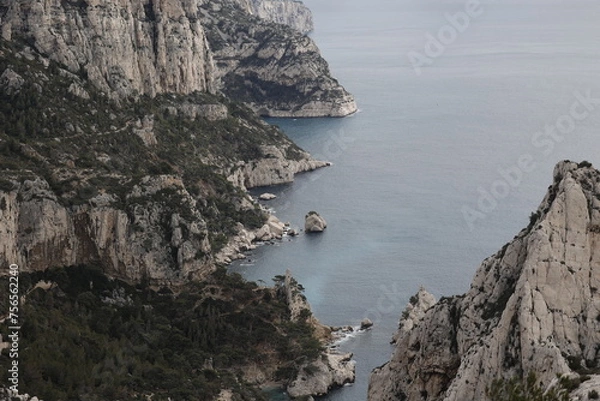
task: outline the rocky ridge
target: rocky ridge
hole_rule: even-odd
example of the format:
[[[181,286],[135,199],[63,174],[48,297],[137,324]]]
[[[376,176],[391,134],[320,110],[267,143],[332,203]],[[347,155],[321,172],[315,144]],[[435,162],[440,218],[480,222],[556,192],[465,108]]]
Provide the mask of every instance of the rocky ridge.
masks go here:
[[[535,372],[541,387],[548,387],[558,375],[588,375],[592,379],[585,383],[598,383],[600,360],[599,348],[600,340],[600,275],[598,245],[600,229],[600,173],[585,161],[579,164],[566,161],[558,164],[554,171],[554,180],[539,208],[531,217],[530,224],[499,252],[484,261],[476,273],[469,291],[461,296],[441,299],[421,316],[409,330],[404,328],[398,333],[396,348],[390,361],[373,372],[369,388],[369,400],[416,400],[420,399],[449,401],[486,400],[486,388],[497,378],[525,377],[529,372]]]

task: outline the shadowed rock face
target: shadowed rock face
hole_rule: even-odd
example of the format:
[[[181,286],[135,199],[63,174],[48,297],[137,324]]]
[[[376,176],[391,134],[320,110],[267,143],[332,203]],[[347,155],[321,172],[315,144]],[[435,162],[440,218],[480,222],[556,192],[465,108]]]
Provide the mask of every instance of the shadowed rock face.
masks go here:
[[[356,112],[357,107],[353,97],[331,75],[327,62],[320,56],[318,48],[312,39],[295,30],[279,24],[267,23],[247,12],[239,3],[222,4],[219,8],[209,2],[202,7],[203,22],[212,51],[221,90],[230,97],[245,102],[260,115],[278,117],[317,117],[321,116],[342,117]],[[253,5],[249,4],[246,8],[252,9]]]
[[[554,181],[536,213],[532,215],[530,224],[499,252],[484,261],[474,277],[470,290],[464,295],[441,300],[427,311],[409,330],[401,330],[397,336],[397,346],[390,361],[372,372],[368,400],[442,400],[447,401],[486,400],[485,389],[494,379],[526,376],[528,372],[536,372],[541,384],[546,387],[559,374],[598,369],[600,358],[598,345],[600,341],[600,195],[600,173],[587,163],[560,162],[555,168]]]
[[[114,98],[144,95],[155,96],[162,93],[189,94],[196,91],[213,93],[219,91],[237,100],[245,102],[262,115],[300,117],[345,116],[356,111],[354,99],[331,75],[314,42],[300,32],[283,24],[308,26],[300,4],[284,1],[243,2],[226,0],[207,1],[201,0],[123,0],[112,2],[93,0],[50,0],[45,2],[0,0],[0,34],[5,40],[24,41],[46,56],[66,66],[69,71],[86,77],[100,89]]]

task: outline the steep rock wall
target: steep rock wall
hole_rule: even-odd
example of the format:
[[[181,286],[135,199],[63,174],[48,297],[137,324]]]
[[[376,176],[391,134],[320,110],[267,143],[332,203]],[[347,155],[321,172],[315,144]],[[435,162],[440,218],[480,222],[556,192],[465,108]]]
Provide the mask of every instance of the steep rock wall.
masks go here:
[[[69,0],[25,1],[0,0],[0,35],[7,40],[24,41],[49,58],[66,66],[70,71],[88,79],[104,92],[115,98],[166,93],[189,94],[196,91],[213,93],[219,91],[236,100],[245,102],[261,115],[281,117],[307,117],[344,116],[357,111],[354,99],[331,75],[327,64],[312,40],[289,26],[302,30],[308,29],[310,12],[300,3],[284,0],[245,1],[231,0],[120,0],[114,3],[95,0]]]
[[[204,221],[195,208],[195,201],[185,189],[178,178],[170,176],[159,176],[145,178],[129,196],[133,206],[126,211],[114,206],[114,199],[108,195],[99,195],[84,205],[68,207],[60,203],[44,179],[27,180],[8,192],[0,192],[0,265],[16,263],[25,271],[44,270],[48,268],[86,264],[99,264],[108,275],[139,283],[144,279],[163,284],[177,284],[190,279],[198,279],[213,270],[212,262],[203,256],[211,253]],[[182,213],[190,214],[183,218]]]
[[[202,19],[213,54],[220,89],[231,98],[243,101],[260,115],[276,117],[344,117],[357,111],[357,106],[353,96],[345,90],[331,74],[328,64],[321,56],[317,46],[311,38],[280,24],[259,23],[260,19],[251,15],[239,4],[217,4],[207,3],[202,8]]]
[[[0,20],[2,35],[5,39],[22,38],[31,43],[43,54],[67,66],[70,71],[83,73],[102,90],[117,97],[146,94],[154,97],[158,93],[170,92],[186,94],[195,91],[213,91],[214,68],[211,54],[202,25],[197,17],[200,0],[173,1],[159,0],[123,0],[112,2],[95,0],[75,1],[49,0],[41,2],[0,0]]]
[[[548,386],[558,374],[573,374],[596,371],[600,365],[600,253],[600,173],[587,163],[561,162],[554,170],[554,182],[528,226],[498,253],[484,261],[475,276],[469,291],[462,296],[442,299],[427,312],[412,329],[398,333],[396,349],[390,361],[372,373],[368,398],[373,401],[392,400],[440,400],[449,401],[486,400],[486,388],[497,378],[525,377],[528,372],[535,372],[542,386]]]

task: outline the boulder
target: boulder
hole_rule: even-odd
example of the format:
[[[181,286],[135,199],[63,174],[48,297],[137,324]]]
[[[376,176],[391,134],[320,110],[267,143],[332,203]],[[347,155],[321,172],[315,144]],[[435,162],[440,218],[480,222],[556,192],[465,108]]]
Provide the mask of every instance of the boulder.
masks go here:
[[[373,322],[370,319],[366,318],[361,321],[360,330],[365,330],[370,328],[373,326]]]
[[[270,216],[267,222],[267,224],[269,227],[270,232],[272,236],[278,239],[281,239],[283,235],[285,227],[283,223],[276,217],[274,216]]]
[[[327,352],[318,359],[301,367],[298,377],[288,386],[287,391],[290,396],[294,398],[300,397],[317,396],[321,396],[327,393],[331,389],[342,386],[347,383],[353,383],[355,379],[355,362],[351,353],[345,354],[340,354],[332,352]]]
[[[276,198],[278,197],[274,194],[270,193],[264,193],[259,196],[260,201],[261,200],[266,201],[271,200]]]
[[[314,232],[323,232],[327,226],[327,223],[324,218],[320,216],[317,212],[311,210],[305,217],[305,232],[309,233]]]
[[[268,224],[264,224],[255,234],[255,239],[259,241],[269,241],[272,237],[270,229]]]

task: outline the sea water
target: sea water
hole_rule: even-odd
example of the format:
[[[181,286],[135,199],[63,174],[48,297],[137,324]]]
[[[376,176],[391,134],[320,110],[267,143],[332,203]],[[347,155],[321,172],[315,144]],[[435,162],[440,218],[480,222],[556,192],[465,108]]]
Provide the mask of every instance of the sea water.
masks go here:
[[[484,258],[493,254],[525,227],[552,181],[552,170],[558,160],[588,161],[600,165],[600,3],[589,1],[522,0],[508,1],[377,0],[369,2],[350,0],[304,0],[315,16],[314,38],[335,75],[356,98],[361,112],[343,119],[268,120],[282,128],[294,141],[317,157],[333,162],[331,167],[298,176],[294,184],[255,190],[274,192],[278,198],[265,204],[283,221],[289,221],[293,227],[302,228],[305,214],[312,209],[320,213],[330,225],[322,235],[302,235],[261,247],[231,267],[249,279],[271,284],[271,278],[290,269],[304,288],[316,316],[327,325],[356,325],[366,316],[376,324],[371,330],[354,335],[341,345],[342,350],[354,353],[357,364],[357,383],[332,392],[326,400],[360,401],[366,399],[369,372],[389,359],[393,350],[389,343],[407,300],[423,286],[437,297],[467,292],[474,272]]]

